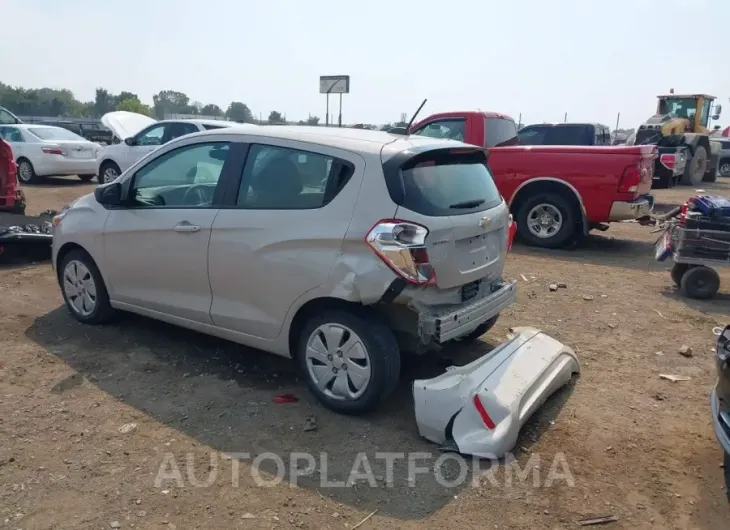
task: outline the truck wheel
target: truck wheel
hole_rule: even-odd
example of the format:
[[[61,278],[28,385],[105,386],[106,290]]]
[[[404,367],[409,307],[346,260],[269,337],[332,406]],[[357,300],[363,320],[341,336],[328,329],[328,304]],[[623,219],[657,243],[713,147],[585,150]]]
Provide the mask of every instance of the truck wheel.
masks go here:
[[[719,289],[720,285],[720,278],[718,274],[714,269],[704,266],[697,266],[686,271],[681,280],[681,290],[684,295],[690,298],[699,299],[709,299],[715,296]]]
[[[301,370],[312,393],[324,406],[336,412],[355,415],[370,412],[395,389],[399,377],[401,360],[399,347],[392,331],[374,315],[365,311],[331,310],[311,318],[304,326],[300,337],[296,354]]]
[[[704,175],[703,181],[706,182],[716,182],[717,180],[717,172],[718,172],[717,168],[713,168]]]
[[[686,272],[690,269],[690,265],[683,263],[674,263],[670,273],[672,279],[675,284],[679,287],[681,283],[682,278]]]
[[[530,245],[545,248],[560,248],[573,239],[576,235],[576,214],[575,209],[562,195],[555,193],[546,193],[548,194],[530,197],[520,206],[517,215],[518,234]]]
[[[708,160],[707,153],[704,147],[698,146],[691,160],[688,161],[682,176],[682,183],[686,185],[691,185],[695,186],[701,184],[708,167]]]

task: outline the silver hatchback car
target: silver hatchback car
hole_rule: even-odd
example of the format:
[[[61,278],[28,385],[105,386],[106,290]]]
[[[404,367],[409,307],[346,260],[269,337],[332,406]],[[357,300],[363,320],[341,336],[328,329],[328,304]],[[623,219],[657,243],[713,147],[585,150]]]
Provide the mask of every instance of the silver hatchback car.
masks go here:
[[[515,301],[516,284],[502,280],[504,261],[515,229],[507,207],[495,186],[482,149],[457,142],[363,130],[295,127],[262,127],[257,130],[233,128],[186,135],[165,145],[133,165],[116,179],[74,202],[54,218],[53,262],[67,307],[77,320],[91,324],[107,322],[117,310],[134,312],[297,360],[313,394],[327,407],[338,412],[356,414],[372,410],[398,383],[402,351],[424,353],[453,341],[476,339],[492,327],[500,311]]]

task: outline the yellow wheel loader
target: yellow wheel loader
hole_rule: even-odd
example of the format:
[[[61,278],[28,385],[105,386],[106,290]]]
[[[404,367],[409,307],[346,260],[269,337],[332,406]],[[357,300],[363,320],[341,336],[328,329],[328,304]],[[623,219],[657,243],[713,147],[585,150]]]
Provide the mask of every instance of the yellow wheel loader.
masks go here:
[[[686,164],[680,178],[682,184],[698,185],[704,181],[713,183],[716,179],[718,158],[721,148],[721,144],[710,139],[709,121],[719,119],[722,106],[713,104],[716,97],[704,94],[676,95],[672,89],[668,95],[659,95],[656,113],[637,129],[634,144],[657,144],[660,154],[670,154],[686,150]]]

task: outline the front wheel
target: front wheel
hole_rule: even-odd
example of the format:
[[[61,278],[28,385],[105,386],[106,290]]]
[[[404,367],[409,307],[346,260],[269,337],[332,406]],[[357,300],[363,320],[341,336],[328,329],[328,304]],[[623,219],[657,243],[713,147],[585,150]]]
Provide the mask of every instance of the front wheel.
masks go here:
[[[562,195],[554,193],[548,193],[543,195],[538,195],[528,198],[519,208],[517,215],[518,234],[530,245],[546,248],[560,248],[575,238],[577,233],[576,218],[576,210]]]
[[[309,389],[324,406],[336,412],[355,415],[370,412],[393,391],[398,381],[401,361],[399,347],[391,330],[374,315],[361,310],[332,310],[311,318],[305,325],[299,340],[297,358],[302,372],[307,381]]]
[[[674,263],[670,273],[672,279],[674,283],[680,287],[682,279],[684,275],[690,268],[689,264],[681,263]]]
[[[99,171],[98,180],[99,184],[104,184],[109,183],[115,180],[121,173],[119,166],[115,162],[109,161],[105,161],[101,166]]]
[[[111,319],[115,312],[111,305],[104,281],[93,259],[85,252],[81,250],[72,250],[61,259],[58,269],[59,279],[64,300],[68,309],[74,318],[81,322],[91,324],[101,324]]]
[[[704,266],[697,266],[686,271],[681,280],[681,290],[684,295],[690,298],[699,299],[709,299],[715,296],[719,289],[720,285],[720,278],[718,274],[714,269]]]
[[[691,185],[695,186],[701,184],[708,167],[708,160],[707,153],[704,147],[698,146],[695,151],[694,156],[687,163],[682,178],[682,184]]]

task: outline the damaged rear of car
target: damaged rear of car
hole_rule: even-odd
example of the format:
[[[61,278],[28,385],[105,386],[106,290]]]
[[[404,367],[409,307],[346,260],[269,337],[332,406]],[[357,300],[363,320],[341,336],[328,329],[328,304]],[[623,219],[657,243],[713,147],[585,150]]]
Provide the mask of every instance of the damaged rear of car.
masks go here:
[[[369,351],[368,340],[360,334],[376,334],[376,329],[357,331],[336,323],[347,337],[360,336],[362,366],[368,365],[367,384],[379,387],[376,397],[346,386],[356,375],[351,371],[340,387],[331,373],[337,374],[347,365],[337,363],[342,349],[336,348],[322,356],[304,347],[304,367],[313,393],[331,409],[358,414],[370,409],[394,388],[398,375],[401,351],[424,353],[438,349],[456,340],[474,340],[488,331],[495,323],[501,311],[515,301],[516,282],[503,280],[504,261],[516,228],[506,205],[493,182],[484,150],[457,142],[435,142],[429,139],[407,138],[385,143],[380,154],[381,168],[367,168],[340,254],[329,275],[332,296],[364,306],[378,325],[378,338],[369,342],[378,352]],[[373,358],[386,357],[377,363]]]

